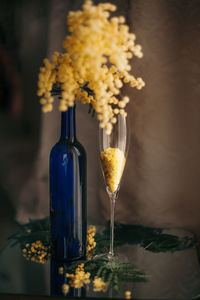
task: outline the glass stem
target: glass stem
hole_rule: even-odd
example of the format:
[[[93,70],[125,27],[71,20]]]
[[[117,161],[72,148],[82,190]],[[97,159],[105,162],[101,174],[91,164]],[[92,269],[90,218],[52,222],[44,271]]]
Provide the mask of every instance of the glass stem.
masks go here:
[[[109,256],[112,257],[114,256],[114,218],[115,208],[116,196],[115,194],[111,194],[110,197],[111,214],[110,217],[110,247]]]

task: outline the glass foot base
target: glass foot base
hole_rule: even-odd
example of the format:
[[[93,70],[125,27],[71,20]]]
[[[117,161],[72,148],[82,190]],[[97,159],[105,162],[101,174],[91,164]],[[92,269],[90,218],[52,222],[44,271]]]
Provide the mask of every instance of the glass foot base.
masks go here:
[[[113,256],[111,253],[107,253],[105,254],[98,254],[93,257],[93,260],[97,260],[112,261],[118,263],[116,262],[124,263],[128,263],[128,258],[125,256],[121,254],[116,253],[115,252]]]

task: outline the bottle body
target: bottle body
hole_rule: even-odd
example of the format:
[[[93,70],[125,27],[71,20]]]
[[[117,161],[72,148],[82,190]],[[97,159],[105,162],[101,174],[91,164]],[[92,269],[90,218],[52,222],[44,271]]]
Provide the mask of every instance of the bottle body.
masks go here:
[[[61,137],[57,144],[52,148],[50,156],[50,210],[51,232],[52,256],[57,259],[68,261],[79,259],[85,257],[87,221],[86,212],[86,154],[82,145],[74,138],[70,138],[69,136],[63,137],[61,133]],[[70,114],[75,112],[69,110],[64,114],[68,114],[68,118],[66,120],[66,127],[69,126]]]

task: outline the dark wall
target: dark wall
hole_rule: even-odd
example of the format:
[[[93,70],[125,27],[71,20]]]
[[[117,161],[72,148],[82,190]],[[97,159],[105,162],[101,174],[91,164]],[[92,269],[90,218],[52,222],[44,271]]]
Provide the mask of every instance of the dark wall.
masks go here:
[[[37,0],[28,1],[22,0],[11,1],[1,0],[0,5],[0,71],[0,134],[1,138],[0,157],[0,205],[4,206],[8,199],[13,201],[18,195],[26,179],[29,174],[38,149],[39,138],[40,134],[40,118],[41,120],[40,106],[36,95],[37,85],[37,74],[43,59],[46,55],[47,47],[47,41],[49,10],[50,1],[45,0],[41,2]]]

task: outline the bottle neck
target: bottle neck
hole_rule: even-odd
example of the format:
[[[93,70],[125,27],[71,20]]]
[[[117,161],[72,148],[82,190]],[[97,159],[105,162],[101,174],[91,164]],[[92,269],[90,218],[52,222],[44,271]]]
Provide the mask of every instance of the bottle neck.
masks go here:
[[[61,113],[61,134],[60,139],[66,139],[71,141],[72,142],[76,139],[76,135],[75,118],[75,106],[73,107],[69,107],[67,111]]]

